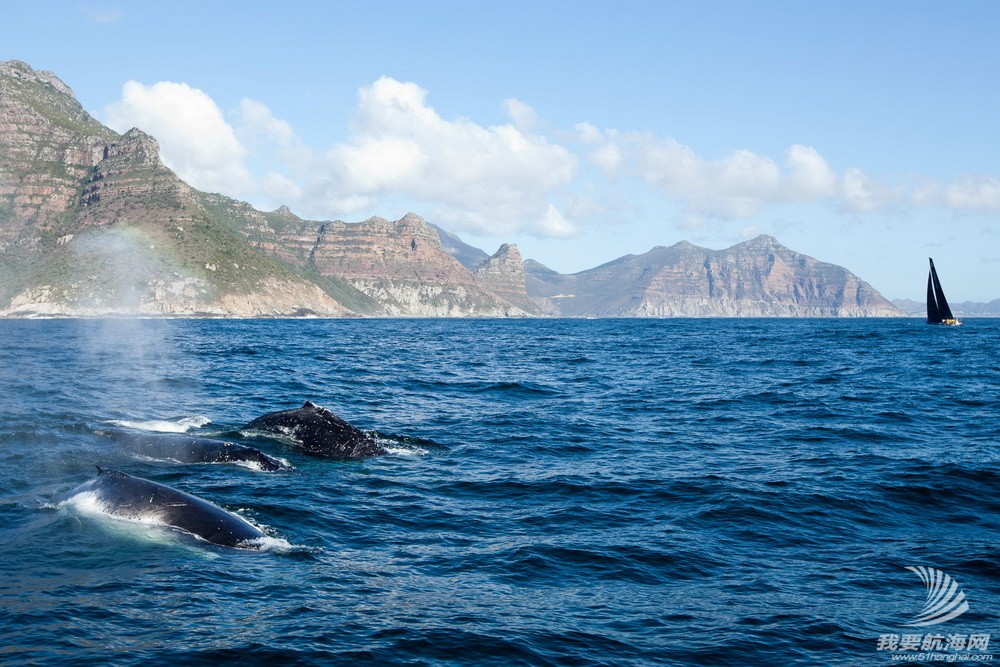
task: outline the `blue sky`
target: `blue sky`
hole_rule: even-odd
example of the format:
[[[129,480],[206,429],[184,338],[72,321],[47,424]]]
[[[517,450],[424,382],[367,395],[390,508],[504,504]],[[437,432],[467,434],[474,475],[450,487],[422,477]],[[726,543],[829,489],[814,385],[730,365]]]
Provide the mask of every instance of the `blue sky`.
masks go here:
[[[523,254],[566,273],[681,240],[719,249],[761,233],[770,233],[790,248],[850,268],[889,297],[922,298],[927,256],[933,256],[952,301],[1000,298],[1000,133],[997,122],[1000,2],[663,2],[386,2],[346,3],[182,2],[31,2],[4,16],[0,55],[57,73],[95,117],[121,132],[136,125],[158,137],[165,161],[193,185],[249,201],[263,210],[285,203],[305,218],[357,221],[376,214],[395,220],[411,209],[490,252],[504,241],[517,242]]]

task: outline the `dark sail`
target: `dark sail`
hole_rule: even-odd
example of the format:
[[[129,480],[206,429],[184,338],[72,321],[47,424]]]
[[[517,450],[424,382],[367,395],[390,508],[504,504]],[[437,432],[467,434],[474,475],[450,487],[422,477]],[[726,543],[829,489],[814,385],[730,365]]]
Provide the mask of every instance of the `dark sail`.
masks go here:
[[[942,318],[939,311],[934,290],[932,279],[932,276],[929,272],[927,282],[927,295],[926,299],[927,309],[927,322],[930,324],[938,324],[942,322]]]
[[[942,289],[936,271],[933,260],[929,258],[930,266],[930,274],[928,280],[928,304],[927,308],[928,316],[928,323],[940,323],[945,320],[955,320]],[[931,318],[933,313],[934,319]]]

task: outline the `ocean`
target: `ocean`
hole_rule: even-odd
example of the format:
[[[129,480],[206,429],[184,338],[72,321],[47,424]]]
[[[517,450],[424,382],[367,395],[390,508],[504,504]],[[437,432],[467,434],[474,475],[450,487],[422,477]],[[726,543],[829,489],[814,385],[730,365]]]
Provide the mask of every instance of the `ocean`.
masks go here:
[[[406,665],[878,665],[907,660],[985,660],[1000,642],[1000,320],[969,320],[960,328],[928,326],[918,319],[808,320],[363,320],[0,320],[0,664],[131,665],[169,664]],[[245,518],[269,536],[261,549],[220,548],[169,528],[108,517],[64,498],[67,492],[96,475],[99,464],[193,493]],[[286,442],[241,436],[240,426],[267,412],[300,406],[307,399],[322,405],[379,439],[390,454],[361,461],[332,461],[302,455]],[[96,434],[108,426],[229,438],[287,460],[295,470],[271,473],[225,464],[183,464],[140,457]],[[913,627],[931,591],[911,567],[932,568],[956,588],[938,591],[969,608],[940,623]]]

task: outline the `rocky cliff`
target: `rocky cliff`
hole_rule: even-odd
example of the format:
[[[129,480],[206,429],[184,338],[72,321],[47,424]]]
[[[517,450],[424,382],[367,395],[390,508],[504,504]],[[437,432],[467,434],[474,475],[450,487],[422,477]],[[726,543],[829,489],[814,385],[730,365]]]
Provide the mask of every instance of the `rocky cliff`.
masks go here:
[[[198,314],[248,316],[302,314],[343,315],[349,312],[328,294],[269,256],[248,246],[239,235],[212,220],[196,192],[161,163],[157,141],[136,129],[120,136],[91,119],[75,100],[69,88],[51,73],[35,71],[22,62],[0,63],[0,267],[0,315]]]
[[[50,72],[36,72],[20,61],[0,62],[0,219],[6,223],[1,229],[0,245],[19,241],[33,249],[41,239],[39,232],[52,232],[68,222],[67,211],[72,209],[79,194],[81,183],[100,159],[107,143],[115,138],[115,134],[92,119],[76,101],[68,87]]]
[[[502,244],[495,254],[482,261],[474,270],[474,274],[487,288],[528,312],[535,314],[542,312],[540,306],[527,296],[523,259],[516,246],[512,244]]]
[[[786,248],[769,235],[759,237],[724,250],[716,251],[681,242],[669,247],[657,247],[641,255],[629,255],[590,270],[571,275],[561,275],[535,263],[528,264],[528,290],[530,295],[543,303],[547,310],[565,316],[606,317],[850,317],[901,316],[901,312],[869,285],[842,267],[824,263]]]
[[[520,293],[498,293],[445,251],[437,232],[418,215],[411,213],[393,223],[377,216],[358,223],[336,221],[319,224],[286,217],[281,220],[271,218],[251,235],[253,242],[278,254],[286,260],[323,278],[341,280],[365,296],[366,303],[358,308],[366,314],[390,316],[522,316],[536,313],[537,309],[522,288]]]
[[[24,270],[71,225],[73,208],[79,194],[80,184],[100,157],[105,143],[114,137],[114,133],[93,120],[76,101],[67,87],[52,73],[35,71],[21,61],[0,62],[0,309],[14,294],[16,281]]]

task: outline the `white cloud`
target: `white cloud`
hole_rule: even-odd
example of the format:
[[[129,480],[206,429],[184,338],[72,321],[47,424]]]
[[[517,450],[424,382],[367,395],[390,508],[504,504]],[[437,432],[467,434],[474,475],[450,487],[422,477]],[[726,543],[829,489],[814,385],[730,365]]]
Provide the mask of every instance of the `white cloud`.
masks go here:
[[[848,169],[842,177],[838,176],[816,149],[800,144],[793,145],[784,152],[780,163],[772,158],[746,150],[737,150],[716,160],[706,160],[689,147],[672,138],[661,138],[647,132],[621,132],[611,129],[602,132],[588,122],[575,125],[577,140],[589,147],[589,161],[609,175],[631,174],[658,188],[671,199],[683,205],[687,222],[701,222],[708,218],[731,220],[753,217],[769,206],[793,203],[821,203],[844,211],[869,212],[886,208],[898,203],[902,196],[900,189],[891,189],[857,169]]]
[[[577,235],[577,231],[555,207],[550,204],[541,222],[541,230],[545,236],[564,238],[569,238]]]
[[[261,184],[264,190],[274,202],[296,202],[300,201],[304,194],[302,188],[289,178],[277,172],[272,171],[266,174]]]
[[[236,137],[232,127],[226,122],[220,109],[207,94],[184,83],[161,82],[148,86],[130,80],[123,86],[122,99],[105,109],[106,122],[113,129],[122,133],[135,126],[155,137],[161,145],[161,156],[165,164],[191,185],[202,190],[217,191],[232,195],[242,195],[252,190],[253,180],[244,163],[246,150]]]
[[[846,171],[841,183],[840,207],[845,211],[860,213],[868,213],[878,210],[883,210],[899,203],[902,199],[903,193],[900,188],[890,188],[880,181],[869,176],[857,168],[851,168]]]
[[[504,101],[504,107],[505,111],[516,127],[527,131],[532,129],[538,123],[538,117],[536,112],[531,106],[526,104],[515,98],[511,98]]]
[[[610,183],[607,176],[646,182],[682,208],[679,224],[752,218],[768,208],[788,204],[816,204],[849,213],[871,213],[903,207],[933,206],[1000,216],[1000,178],[973,175],[948,184],[890,185],[856,167],[837,173],[814,147],[792,144],[777,158],[740,149],[710,160],[676,139],[642,132],[600,129],[588,122],[577,123],[570,131],[555,134],[576,153],[537,131],[539,116],[532,107],[513,97],[502,103],[511,122],[487,127],[461,117],[446,119],[427,103],[428,92],[417,85],[383,77],[358,91],[357,108],[343,140],[322,151],[306,145],[289,124],[258,100],[244,99],[227,116],[206,93],[182,83],[162,82],[147,86],[131,80],[123,86],[121,100],[105,108],[106,123],[122,133],[135,125],[159,139],[163,161],[196,188],[248,199],[266,209],[285,203],[304,216],[322,219],[391,212],[383,208],[406,206],[454,230],[502,236],[517,232],[556,238],[576,235],[579,220],[609,219],[628,208],[628,202],[607,205],[621,189]],[[593,167],[580,174],[581,157]]]
[[[791,201],[811,201],[833,197],[837,193],[838,177],[818,151],[811,147],[800,145],[794,145],[785,152],[785,161],[789,171],[784,183],[784,197]]]
[[[427,92],[416,85],[384,77],[359,91],[359,102],[349,139],[326,152],[320,159],[321,169],[326,176],[326,199],[331,201],[359,195],[376,199],[387,196],[405,196],[430,205],[429,216],[458,228],[486,234],[509,233],[518,230],[542,236],[565,236],[571,226],[565,219],[556,220],[550,199],[557,189],[573,180],[577,159],[564,147],[550,143],[546,138],[510,124],[484,127],[465,119],[446,120],[426,103]],[[507,105],[525,118],[527,105]]]
[[[159,139],[164,162],[195,187],[265,201],[268,207],[284,202],[307,215],[324,218],[374,213],[385,199],[410,200],[427,216],[457,229],[497,235],[520,230],[540,236],[571,236],[576,230],[552,202],[555,192],[573,179],[577,160],[568,150],[527,129],[538,119],[532,107],[511,98],[504,105],[516,123],[485,127],[466,119],[447,120],[426,104],[427,92],[415,84],[384,77],[359,91],[357,109],[346,140],[320,152],[306,146],[287,122],[276,117],[264,103],[245,98],[231,115],[233,126],[208,94],[181,83],[162,82],[149,86],[129,81],[123,88],[122,100],[106,108],[107,124],[122,132],[135,125]],[[267,165],[264,177],[254,179],[247,168],[250,159]]]
[[[700,157],[691,149],[672,139],[659,140],[647,135],[641,137],[633,134],[624,137],[638,173],[646,181],[659,187],[675,200],[682,201],[694,213],[711,217],[744,218],[757,213],[765,204],[774,199],[781,183],[782,172],[772,159],[744,150],[739,150],[719,160],[709,161]]]
[[[980,213],[987,215],[1000,215],[1000,179],[983,175],[969,175],[951,183],[943,185],[933,183],[925,184],[914,193],[913,200],[916,205],[937,205],[959,211]]]
[[[607,142],[593,149],[589,157],[590,162],[596,165],[610,175],[615,175],[620,171],[624,158],[621,148],[616,144],[611,142]]]
[[[241,100],[236,115],[238,119],[238,130],[253,141],[265,141],[285,147],[298,147],[301,143],[288,123],[275,117],[267,106],[258,101],[246,98]]]
[[[603,143],[605,139],[605,135],[595,126],[588,122],[579,122],[573,127],[577,134],[577,140],[586,145],[595,145]]]

